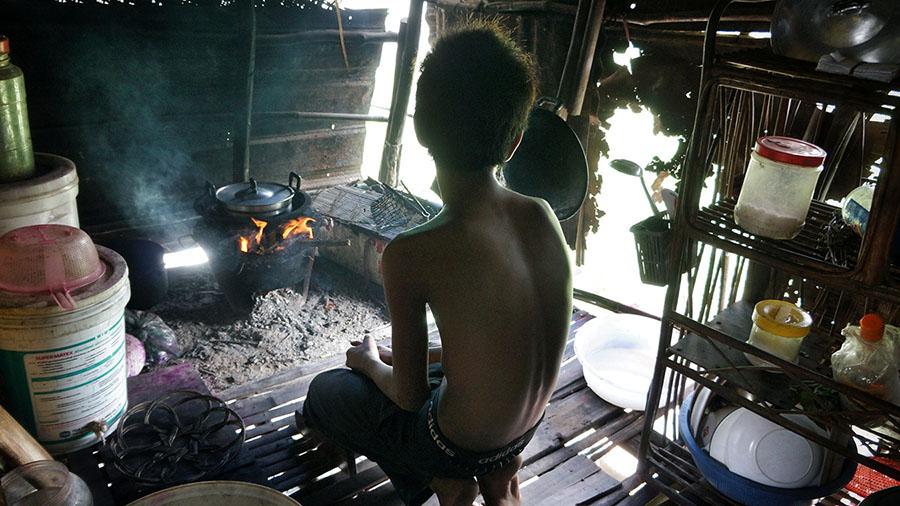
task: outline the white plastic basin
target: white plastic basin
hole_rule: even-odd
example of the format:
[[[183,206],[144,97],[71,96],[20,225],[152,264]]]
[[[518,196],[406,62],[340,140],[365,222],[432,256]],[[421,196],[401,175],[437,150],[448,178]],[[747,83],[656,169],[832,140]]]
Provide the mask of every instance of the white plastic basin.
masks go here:
[[[660,329],[658,320],[639,316],[604,312],[586,323],[576,331],[574,347],[576,356],[581,364],[587,385],[604,400],[619,407],[644,411],[652,378]],[[661,398],[660,407],[665,402]]]

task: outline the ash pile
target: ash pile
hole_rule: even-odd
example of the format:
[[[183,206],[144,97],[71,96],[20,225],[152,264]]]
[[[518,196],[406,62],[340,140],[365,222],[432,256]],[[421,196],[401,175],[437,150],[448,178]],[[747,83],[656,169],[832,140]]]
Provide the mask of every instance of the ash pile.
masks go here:
[[[186,270],[173,277],[167,300],[152,309],[175,331],[183,353],[180,360],[194,362],[211,390],[218,391],[267,377],[284,370],[343,353],[349,346],[349,342],[367,334],[380,338],[389,334],[389,321],[383,301],[360,277],[328,261],[317,262],[310,284],[308,295],[304,301],[302,286],[290,286],[255,295],[251,312],[246,316],[238,316],[228,309],[228,303],[208,268]]]

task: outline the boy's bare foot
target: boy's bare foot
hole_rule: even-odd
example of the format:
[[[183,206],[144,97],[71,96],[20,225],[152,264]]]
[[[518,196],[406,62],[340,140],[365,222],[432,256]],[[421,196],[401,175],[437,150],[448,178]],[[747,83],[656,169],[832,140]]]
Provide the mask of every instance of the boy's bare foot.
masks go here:
[[[475,479],[473,478],[468,479],[434,478],[429,487],[434,491],[437,496],[440,506],[471,506],[478,495],[479,489]]]
[[[523,462],[521,455],[514,458],[509,464],[493,472],[478,478],[478,484],[486,506],[512,506],[521,504],[521,497],[519,491],[519,484],[517,474]]]

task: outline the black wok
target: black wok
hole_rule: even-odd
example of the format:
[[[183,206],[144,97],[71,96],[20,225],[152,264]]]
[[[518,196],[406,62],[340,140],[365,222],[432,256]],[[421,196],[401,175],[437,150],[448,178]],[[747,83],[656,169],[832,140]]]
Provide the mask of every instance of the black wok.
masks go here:
[[[583,147],[575,133],[555,112],[542,108],[540,104],[532,110],[521,144],[511,160],[503,167],[502,174],[507,188],[525,195],[542,198],[548,202],[560,221],[571,218],[578,212],[586,196],[588,183],[588,166]]]

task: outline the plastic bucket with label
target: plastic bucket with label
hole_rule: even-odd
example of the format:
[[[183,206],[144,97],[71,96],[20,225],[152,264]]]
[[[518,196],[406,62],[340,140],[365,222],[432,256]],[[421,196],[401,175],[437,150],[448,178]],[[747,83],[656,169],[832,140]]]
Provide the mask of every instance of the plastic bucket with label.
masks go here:
[[[16,419],[52,454],[62,454],[85,448],[97,442],[101,436],[113,432],[127,407],[124,310],[130,296],[126,262],[112,250],[97,246],[100,259],[105,265],[105,272],[97,281],[70,292],[76,308],[69,310],[62,309],[49,294],[25,294],[0,291],[0,399]]]

